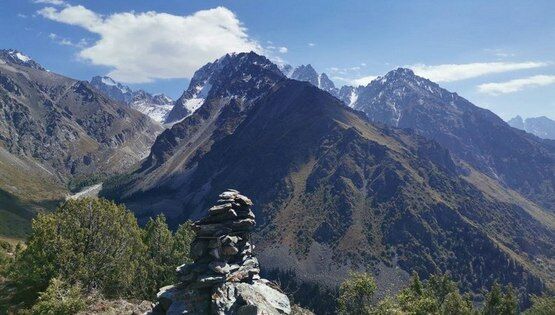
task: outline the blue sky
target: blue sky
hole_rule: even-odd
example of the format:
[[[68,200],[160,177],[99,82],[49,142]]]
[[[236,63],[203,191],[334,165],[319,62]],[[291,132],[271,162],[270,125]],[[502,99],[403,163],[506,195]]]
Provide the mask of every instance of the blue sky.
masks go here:
[[[135,88],[143,88],[151,92],[163,92],[175,98],[185,89],[193,70],[229,50],[255,50],[265,54],[277,62],[285,62],[295,65],[310,63],[320,72],[325,72],[339,85],[350,83],[363,83],[396,67],[405,66],[426,77],[507,119],[518,114],[527,117],[545,115],[555,120],[555,1],[420,1],[236,1],[131,0],[121,1],[99,0],[89,1],[67,0],[0,0],[0,36],[3,48],[15,48],[30,56],[50,70],[76,79],[89,79],[94,75],[109,74]]]

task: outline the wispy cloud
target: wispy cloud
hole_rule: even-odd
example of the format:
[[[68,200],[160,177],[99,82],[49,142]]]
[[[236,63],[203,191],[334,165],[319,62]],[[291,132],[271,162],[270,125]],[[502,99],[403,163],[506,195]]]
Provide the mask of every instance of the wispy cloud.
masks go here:
[[[529,62],[485,62],[479,63],[457,64],[427,65],[421,64],[406,66],[411,69],[418,75],[429,79],[436,82],[450,82],[473,78],[490,74],[500,73],[518,70],[530,69],[543,67],[549,65],[544,62],[535,62],[531,61]]]
[[[312,47],[317,46],[315,45],[317,44],[310,42],[306,44],[310,47]]]
[[[284,54],[288,52],[288,48],[283,46],[278,47],[272,45],[264,47],[266,51],[271,53],[272,52],[278,52],[282,54]],[[268,41],[268,43],[273,43],[270,41]]]
[[[504,49],[497,48],[493,49],[489,48],[488,49],[484,49],[485,52],[492,55],[497,57],[500,59],[509,58],[507,57],[512,57],[516,56],[516,54],[512,52],[508,51]]]
[[[516,79],[504,82],[492,83],[485,83],[478,86],[478,90],[483,93],[494,95],[505,94],[520,91],[524,89],[529,87],[544,86],[548,85],[555,84],[555,75],[536,75],[525,78]]]
[[[70,46],[80,48],[84,48],[89,44],[87,40],[83,38],[77,42],[74,42],[66,38],[60,36],[54,33],[51,33],[47,36],[56,43],[60,45],[66,46]]]
[[[56,5],[60,6],[63,5],[67,5],[67,3],[65,1],[61,0],[35,0],[32,2],[39,4],[45,4]]]
[[[73,6],[69,5],[63,8],[46,7],[38,11],[41,16],[54,21],[81,27],[100,36],[99,40],[79,52],[80,57],[97,65],[109,66],[114,69],[108,74],[118,81],[130,83],[148,82],[159,78],[190,78],[196,69],[208,62],[220,57],[226,53],[250,51],[264,52],[263,48],[247,34],[247,30],[231,10],[223,7],[199,11],[191,15],[183,16],[154,12],[139,13],[135,12],[124,12],[103,16],[81,5]]]

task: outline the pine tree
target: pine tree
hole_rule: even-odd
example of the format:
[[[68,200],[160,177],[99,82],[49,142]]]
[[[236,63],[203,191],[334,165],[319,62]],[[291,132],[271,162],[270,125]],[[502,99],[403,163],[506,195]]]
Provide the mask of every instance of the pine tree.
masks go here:
[[[371,313],[371,299],[377,287],[373,278],[369,273],[354,273],[354,272],[349,275],[348,279],[343,282],[339,290],[338,313],[341,314],[358,314],[362,315]]]

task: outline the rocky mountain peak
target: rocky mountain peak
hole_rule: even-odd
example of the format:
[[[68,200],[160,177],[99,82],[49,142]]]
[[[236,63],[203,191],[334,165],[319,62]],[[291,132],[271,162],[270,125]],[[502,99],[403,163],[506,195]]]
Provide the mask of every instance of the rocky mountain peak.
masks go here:
[[[295,69],[292,74],[290,78],[301,81],[305,81],[310,83],[315,86],[319,87],[319,75],[311,65],[312,64],[307,64],[309,65],[301,65],[296,68]]]
[[[416,106],[429,106],[429,104],[467,104],[468,102],[457,95],[442,88],[437,84],[427,79],[414,74],[412,70],[404,68],[398,68],[387,73],[386,75],[379,77],[371,82],[366,86],[359,89],[357,98],[352,104],[353,108],[366,112],[371,120],[380,122],[395,126],[399,126],[403,111]],[[452,110],[447,109],[448,112]]]
[[[518,129],[525,130],[525,126],[523,118],[521,116],[517,115],[518,116],[514,117],[508,121],[507,122],[509,125],[513,127]]]
[[[318,74],[311,64],[297,66],[289,78],[300,81],[304,81],[308,82],[317,87],[331,94],[336,97],[340,98],[339,91],[334,84],[325,73]]]
[[[415,92],[426,94],[435,94],[440,97],[445,92],[449,94],[446,90],[442,89],[439,85],[425,78],[416,75],[411,69],[403,68],[398,68],[389,72],[384,77],[379,77],[368,84],[368,86],[373,85],[383,87],[389,87],[394,89],[399,88],[409,89]]]
[[[211,94],[223,96],[238,97],[245,96],[249,98],[254,96],[253,91],[260,90],[260,87],[273,80],[268,81],[268,75],[284,78],[283,74],[277,66],[265,57],[252,52],[247,53],[238,53],[228,54],[202,67],[194,73],[188,88],[176,102],[176,104],[168,116],[166,123],[175,123],[190,115],[200,107],[208,97]],[[251,89],[251,85],[258,88]]]
[[[294,69],[291,65],[283,63],[282,64],[278,64],[278,67],[283,74],[287,77],[291,77],[292,73],[293,73]]]
[[[412,69],[404,68],[400,67],[398,68],[393,70],[387,73],[386,76],[393,77],[393,76],[398,77],[412,77],[416,76]]]
[[[17,50],[11,49],[0,49],[0,60],[11,63],[31,68],[38,70],[45,71],[46,69],[32,59],[26,55]]]
[[[115,81],[111,78],[107,76],[95,76],[89,81],[93,86],[102,92],[113,100],[125,103],[129,103],[133,97],[133,93],[131,89],[127,86]]]

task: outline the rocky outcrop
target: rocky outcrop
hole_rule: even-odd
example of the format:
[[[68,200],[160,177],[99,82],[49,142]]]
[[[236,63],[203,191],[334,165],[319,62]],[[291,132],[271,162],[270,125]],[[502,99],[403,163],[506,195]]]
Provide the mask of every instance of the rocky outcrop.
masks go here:
[[[251,244],[250,236],[255,224],[255,217],[250,208],[253,204],[250,199],[231,189],[221,194],[217,204],[208,210],[209,215],[194,223],[196,237],[191,246],[191,255],[194,261],[192,264],[186,264],[177,268],[179,284],[162,288],[158,295],[158,303],[152,313],[156,314],[287,314],[291,313],[290,303],[286,295],[281,292],[278,286],[259,276],[260,270],[258,261],[253,252],[255,246]]]

